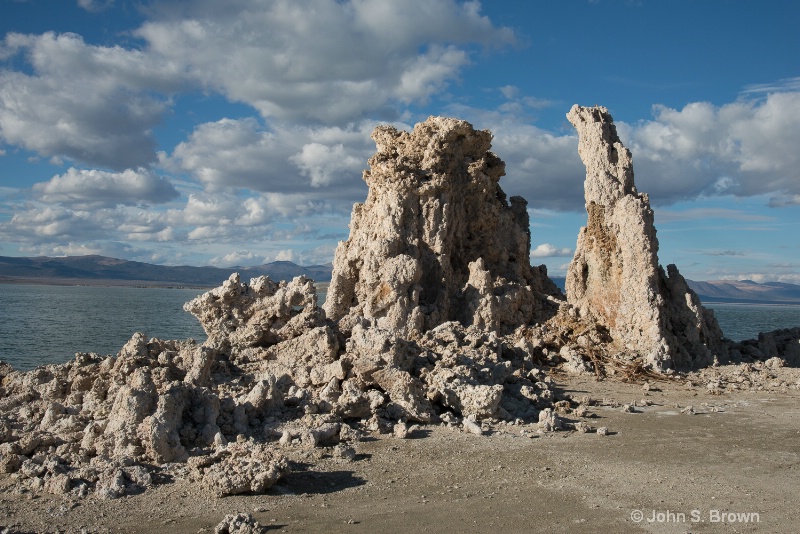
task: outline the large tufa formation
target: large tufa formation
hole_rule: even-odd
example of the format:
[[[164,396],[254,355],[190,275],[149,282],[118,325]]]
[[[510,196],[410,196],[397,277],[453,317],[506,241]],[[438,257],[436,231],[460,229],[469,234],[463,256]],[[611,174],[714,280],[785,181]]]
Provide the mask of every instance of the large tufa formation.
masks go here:
[[[345,330],[360,316],[378,326],[413,336],[451,320],[485,329],[508,330],[545,317],[545,294],[558,294],[558,290],[547,277],[544,266],[532,269],[529,262],[530,238],[526,200],[512,196],[510,206],[498,182],[505,172],[505,164],[490,150],[492,135],[487,131],[477,131],[466,121],[433,116],[406,133],[389,126],[380,126],[372,133],[378,152],[369,160],[370,170],[363,172],[370,191],[365,203],[354,206],[349,239],[337,248],[332,281],[325,305],[326,314]]]
[[[658,243],[648,196],[636,191],[631,154],[621,143],[607,109],[602,107],[585,108],[575,105],[566,116],[579,133],[579,154],[586,167],[585,198],[588,217],[587,225],[580,230],[575,255],[569,267],[566,282],[567,299],[586,320],[597,323],[608,330],[615,349],[621,352],[637,354],[657,369],[706,365],[712,363],[714,357],[725,358],[726,349],[722,342],[722,333],[711,311],[705,310],[674,265],[669,265],[666,274],[657,261]]]

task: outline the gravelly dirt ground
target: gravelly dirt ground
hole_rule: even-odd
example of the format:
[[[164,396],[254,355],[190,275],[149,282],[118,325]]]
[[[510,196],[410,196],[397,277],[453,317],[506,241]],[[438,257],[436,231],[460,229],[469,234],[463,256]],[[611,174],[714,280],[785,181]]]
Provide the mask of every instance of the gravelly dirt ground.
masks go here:
[[[555,378],[563,392],[605,401],[591,409],[597,417],[587,420],[593,427],[609,427],[609,436],[571,431],[537,434],[533,425],[495,427],[490,435],[478,436],[443,426],[422,427],[408,440],[379,435],[359,443],[355,462],[325,457],[313,463],[294,465],[296,471],[265,494],[216,498],[192,482],[179,478],[139,495],[108,501],[68,499],[13,493],[8,476],[0,479],[0,531],[19,532],[123,532],[188,533],[211,532],[227,513],[250,512],[265,528],[264,532],[610,532],[796,532],[799,515],[796,504],[800,442],[800,390],[780,387],[778,391],[734,391],[712,396],[706,389],[673,382],[655,384],[657,391],[643,392],[641,385],[562,376]],[[626,414],[620,406],[645,400],[653,403]],[[783,369],[790,384],[795,384],[797,370]]]

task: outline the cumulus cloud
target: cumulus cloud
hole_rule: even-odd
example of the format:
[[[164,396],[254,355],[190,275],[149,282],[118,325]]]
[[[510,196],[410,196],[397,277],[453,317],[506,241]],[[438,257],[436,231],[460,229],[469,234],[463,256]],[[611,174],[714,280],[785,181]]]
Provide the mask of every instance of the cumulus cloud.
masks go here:
[[[57,257],[64,256],[72,256],[97,255],[120,258],[134,258],[141,257],[142,251],[125,243],[102,241],[100,242],[92,241],[86,242],[69,242],[61,244],[39,244],[21,249],[32,255]]]
[[[190,173],[210,190],[215,190],[227,187],[246,187],[258,191],[268,175],[284,177],[292,170],[286,162],[286,149],[280,146],[282,142],[268,132],[261,131],[257,121],[251,118],[239,119],[225,119],[199,125],[190,135],[188,140],[177,145],[168,159],[163,155],[161,163],[170,169],[186,171]]]
[[[633,152],[637,184],[640,190],[647,191],[655,203],[665,204],[702,195],[713,196],[728,194],[739,196],[774,195],[773,206],[785,202],[787,193],[792,198],[800,193],[800,154],[794,145],[800,134],[800,123],[793,119],[800,114],[800,92],[769,93],[764,99],[738,101],[718,107],[704,102],[691,103],[679,110],[656,105],[654,120],[622,126],[620,135],[626,137]]]
[[[530,253],[531,258],[561,257],[569,257],[573,255],[573,250],[569,248],[559,248],[549,243],[543,243],[535,247]]]
[[[257,265],[261,264],[261,256],[257,255],[253,251],[239,250],[227,254],[221,257],[214,257],[208,262],[212,265],[220,267],[249,266]]]
[[[302,174],[310,178],[312,187],[318,187],[329,184],[334,180],[336,175],[344,173],[356,174],[355,170],[364,165],[364,161],[354,155],[347,154],[344,145],[340,143],[332,146],[314,142],[304,145],[299,153],[292,156],[288,159],[298,166]]]
[[[205,189],[212,192],[233,188],[241,188],[259,192],[291,194],[305,193],[320,199],[345,199],[349,204],[366,194],[361,176],[367,159],[374,151],[374,144],[368,137],[376,123],[372,121],[365,121],[345,127],[275,126],[270,130],[266,129],[253,117],[240,119],[226,119],[198,125],[186,141],[178,144],[171,154],[161,154],[161,164],[172,171],[189,173],[204,185]]]
[[[0,138],[15,158],[18,146],[37,154],[40,160],[73,166],[30,190],[2,190],[6,222],[0,222],[0,234],[25,246],[51,250],[83,240],[97,248],[101,242],[174,243],[205,250],[221,262],[292,254],[300,261],[333,257],[333,239],[345,235],[352,202],[363,200],[367,191],[361,175],[375,149],[369,135],[378,120],[409,130],[415,106],[445,92],[471,63],[477,48],[514,44],[514,33],[482,16],[479,2],[448,0],[311,0],[307,2],[239,0],[234,2],[165,0],[140,6],[148,21],[132,34],[137,47],[93,45],[74,34],[5,35],[0,48]],[[721,106],[697,101],[678,109],[656,106],[652,120],[617,125],[623,141],[633,150],[637,184],[658,207],[703,196],[767,196],[774,207],[800,204],[800,153],[793,145],[799,137],[800,78],[746,87],[741,99]],[[505,99],[492,111],[453,104],[443,110],[494,132],[493,150],[506,162],[507,175],[501,183],[507,193],[525,196],[531,208],[582,213],[584,169],[577,153],[577,137],[565,122],[563,130],[549,131],[534,126],[536,112],[555,103],[507,85],[487,91]],[[185,126],[190,132],[182,142],[157,153],[154,132],[184,91],[199,91],[251,106],[253,117],[232,117]],[[572,251],[546,242],[533,249],[531,257],[567,257]],[[111,0],[77,0],[82,9],[96,10],[112,4]],[[659,211],[658,220],[715,214]],[[745,218],[732,210],[719,218]]]
[[[702,102],[690,103],[680,110],[659,106],[654,106],[654,118],[633,124],[616,122],[622,142],[632,150],[637,189],[648,193],[653,204],[662,206],[696,198],[730,195],[744,197],[769,195],[772,207],[800,204],[800,152],[794,146],[796,139],[800,139],[800,123],[793,119],[800,114],[800,92],[786,91],[767,94],[764,98],[737,101],[720,106]],[[579,211],[583,209],[583,184],[585,170],[577,154],[577,136],[571,132],[558,134],[540,129],[519,119],[517,109],[482,110],[453,104],[449,110],[457,116],[466,117],[478,127],[490,129],[494,133],[493,149],[506,163],[507,176],[500,182],[507,192],[524,196],[533,208]],[[523,98],[514,87],[503,87],[499,91],[519,101]]]
[[[30,204],[14,213],[10,221],[0,223],[0,236],[11,239],[15,242],[36,243],[57,240],[63,241],[76,240],[91,240],[104,234],[104,224],[108,223],[110,216],[109,210],[98,210],[94,212],[79,210],[73,210],[59,206]]]
[[[175,67],[150,54],[118,47],[104,47],[88,45],[77,34],[57,34],[49,32],[41,35],[8,34],[0,47],[0,57],[23,54],[32,67],[31,73],[4,69],[0,71],[0,137],[7,143],[20,146],[46,157],[60,157],[119,170],[145,165],[155,160],[155,141],[151,130],[160,122],[168,104],[168,98],[157,96],[158,92],[174,91],[182,84]]]
[[[98,170],[83,170],[70,168],[65,174],[54,176],[50,181],[36,184],[32,188],[43,202],[68,204],[77,207],[113,207],[119,205],[134,205],[142,203],[164,203],[176,198],[180,195],[167,179],[157,176],[145,168],[130,169],[117,173]]]
[[[275,256],[275,261],[286,261],[293,262],[297,260],[297,255],[294,250],[290,249],[285,249],[287,250],[282,250],[278,252]]]
[[[486,17],[481,15],[479,2],[459,3],[453,0],[410,0],[402,2],[387,2],[375,0],[318,0],[302,3],[279,0],[269,3],[244,1],[222,4],[211,2],[167,2],[151,7],[152,17],[136,34],[147,41],[151,50],[171,62],[185,66],[191,77],[204,86],[223,93],[230,99],[252,105],[266,118],[342,123],[377,114],[386,119],[398,117],[394,103],[423,101],[455,79],[462,68],[470,62],[467,47],[475,45],[494,46],[515,42],[511,29],[497,27]]]

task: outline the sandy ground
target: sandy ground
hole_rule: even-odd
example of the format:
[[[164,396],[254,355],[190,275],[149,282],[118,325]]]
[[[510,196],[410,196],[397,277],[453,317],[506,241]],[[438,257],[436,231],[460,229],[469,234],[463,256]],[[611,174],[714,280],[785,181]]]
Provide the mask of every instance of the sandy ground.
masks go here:
[[[489,435],[479,436],[446,426],[421,426],[409,440],[377,435],[359,443],[355,462],[324,456],[319,461],[294,464],[295,471],[266,494],[218,498],[180,476],[142,494],[109,501],[20,494],[8,490],[11,482],[6,474],[0,481],[0,532],[125,532],[186,533],[212,532],[226,513],[248,512],[270,532],[406,533],[411,532],[666,532],[797,532],[800,513],[796,505],[800,457],[800,392],[796,389],[708,394],[705,389],[674,382],[656,382],[657,391],[644,392],[641,385],[561,376],[555,380],[564,393],[595,398],[603,404],[591,408],[596,417],[586,420],[594,427],[609,427],[609,436],[571,431],[537,434],[533,425],[496,425]],[[645,400],[653,403],[626,414],[620,405]]]

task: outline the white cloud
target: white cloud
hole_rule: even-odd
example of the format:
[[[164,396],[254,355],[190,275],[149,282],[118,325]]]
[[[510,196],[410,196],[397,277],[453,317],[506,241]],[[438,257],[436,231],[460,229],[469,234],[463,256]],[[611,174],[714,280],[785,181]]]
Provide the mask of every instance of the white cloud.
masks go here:
[[[163,203],[177,198],[179,194],[167,179],[157,176],[147,169],[129,169],[118,173],[95,170],[82,170],[71,168],[65,173],[53,177],[50,181],[34,184],[33,189],[43,202],[68,204],[77,207],[113,207],[119,205],[135,205],[141,203]]]
[[[309,200],[330,200],[343,199],[348,204],[365,195],[365,189],[361,176],[367,160],[374,151],[374,143],[368,138],[376,123],[367,121],[345,127],[276,126],[270,131],[263,129],[255,118],[227,119],[198,125],[186,141],[179,144],[170,155],[161,154],[161,165],[175,172],[188,172],[199,180],[208,191],[218,191],[228,188],[240,188],[267,193],[306,194]]]
[[[775,207],[798,204],[800,197],[800,153],[795,146],[800,136],[800,122],[793,119],[800,115],[800,92],[785,91],[770,94],[759,100],[742,100],[721,106],[700,102],[691,103],[678,110],[656,105],[654,119],[633,124],[615,123],[622,141],[632,151],[637,189],[649,194],[652,203],[657,206],[705,196],[771,196],[770,205]],[[506,163],[507,175],[500,184],[507,193],[524,196],[533,208],[546,208],[558,210],[582,210],[585,169],[577,154],[577,136],[571,132],[561,135],[542,130],[519,119],[520,107],[500,107],[498,111],[488,111],[452,104],[448,112],[471,121],[478,128],[491,130],[494,135],[493,149]],[[526,98],[515,95],[518,101]]]
[[[714,196],[727,193],[738,196],[774,195],[774,205],[779,205],[787,195],[800,195],[800,153],[795,146],[800,134],[800,123],[793,119],[800,114],[800,92],[770,93],[762,100],[739,101],[718,107],[702,102],[689,104],[679,111],[661,106],[655,107],[656,119],[620,128],[620,134],[632,149],[638,189],[649,193],[654,203],[665,204],[701,195]]]
[[[97,255],[120,258],[130,258],[138,256],[141,252],[127,244],[103,241],[103,242],[86,241],[82,242],[69,242],[61,244],[45,244],[28,247],[23,247],[21,250],[31,255],[40,256],[49,256],[54,257],[67,256]]]
[[[549,243],[543,243],[535,247],[530,253],[531,258],[561,257],[569,257],[573,255],[572,249],[568,248],[559,248]]]
[[[208,262],[212,265],[220,267],[249,266],[257,265],[261,264],[260,256],[251,251],[239,250],[227,254],[221,257],[214,257]]]
[[[19,239],[32,238],[90,238],[98,233],[101,228],[98,221],[91,212],[70,210],[59,206],[27,206],[27,209],[16,212],[8,223],[0,223],[0,233],[15,236]]]
[[[766,94],[780,92],[796,92],[800,91],[800,77],[793,77],[791,78],[782,79],[774,83],[758,84],[754,84],[747,86],[743,92],[745,94]]]
[[[32,74],[10,70],[0,70],[0,136],[5,142],[34,151],[45,157],[56,156],[119,170],[148,164],[155,159],[155,142],[151,129],[159,123],[169,101],[156,94],[175,90],[181,86],[181,75],[172,65],[151,54],[117,47],[88,46],[79,35],[48,33],[36,36],[11,33],[5,36],[0,57],[23,53],[32,67]]]
[[[245,187],[258,190],[270,174],[285,177],[292,170],[286,163],[286,149],[280,146],[280,142],[269,133],[261,130],[256,120],[249,118],[237,120],[225,119],[199,125],[190,135],[187,141],[178,144],[168,159],[162,158],[162,164],[171,169],[189,172],[201,182],[207,189],[214,190],[227,187]]]
[[[297,255],[294,250],[290,249],[285,249],[287,250],[282,250],[278,252],[275,256],[275,261],[285,261],[294,262],[298,259]]]
[[[311,187],[317,187],[331,184],[337,174],[348,172],[356,174],[355,169],[364,166],[364,160],[347,154],[343,145],[337,144],[332,146],[316,143],[305,144],[299,153],[288,158],[299,167],[303,175],[308,176],[311,180]]]
[[[420,101],[425,102],[429,96],[445,88],[448,82],[453,79],[461,68],[469,63],[466,52],[453,46],[444,47],[434,46],[422,55],[417,56],[400,76],[398,84],[393,91],[399,100],[406,102]]]
[[[511,85],[507,85],[499,88],[499,90],[503,96],[507,99],[512,99],[516,97],[519,93],[519,88],[515,86]]]
[[[230,99],[252,105],[266,118],[321,121],[327,123],[342,123],[376,114],[390,118],[398,116],[392,106],[397,102],[423,101],[452,81],[469,61],[466,47],[477,44],[488,46],[502,45],[514,42],[513,31],[496,27],[481,13],[478,2],[459,3],[453,0],[409,0],[402,2],[387,2],[380,0],[317,0],[302,3],[280,0],[268,3],[243,0],[224,4],[202,1],[189,3],[169,2],[152,7],[152,17],[136,33],[148,42],[151,50],[185,69],[201,85],[223,93]]]

